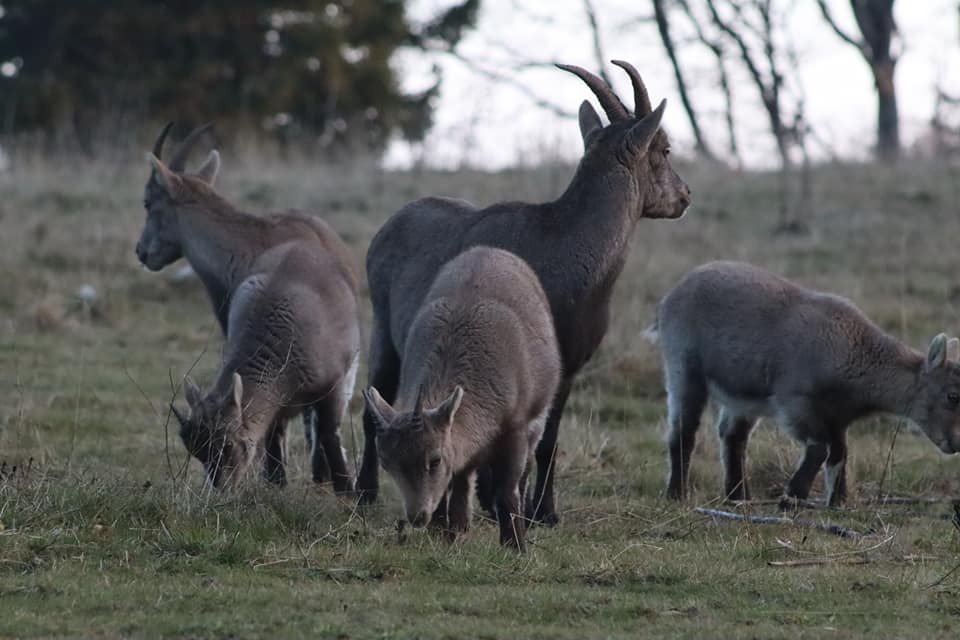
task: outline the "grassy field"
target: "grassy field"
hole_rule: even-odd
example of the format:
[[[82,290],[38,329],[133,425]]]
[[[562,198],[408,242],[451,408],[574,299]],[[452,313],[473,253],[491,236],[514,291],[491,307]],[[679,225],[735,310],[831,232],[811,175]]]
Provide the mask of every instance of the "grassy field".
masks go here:
[[[575,388],[561,431],[558,488],[561,525],[530,532],[531,553],[520,557],[498,548],[494,524],[479,515],[468,538],[450,545],[419,531],[398,532],[400,504],[388,479],[380,504],[363,510],[309,482],[301,429],[291,428],[291,485],[283,492],[252,483],[232,495],[204,493],[199,466],[189,462],[164,409],[185,372],[208,381],[217,367],[221,340],[200,284],[140,270],[132,250],[143,220],[141,191],[148,172],[140,160],[95,165],[37,160],[0,178],[0,637],[118,636],[402,638],[863,637],[956,637],[960,630],[960,536],[949,521],[950,504],[878,504],[877,495],[960,496],[958,461],[942,455],[923,437],[886,418],[858,423],[850,433],[855,500],[846,510],[806,509],[797,519],[844,524],[866,534],[846,539],[797,525],[760,525],[716,520],[693,511],[696,506],[718,506],[720,468],[713,426],[703,427],[693,466],[694,498],[686,505],[669,504],[659,496],[667,468],[663,440],[664,405],[658,357],[638,334],[652,319],[656,300],[686,269],[719,257],[751,260],[808,284],[848,295],[886,329],[922,349],[936,332],[960,333],[956,240],[960,231],[958,170],[906,163],[898,169],[836,165],[816,170],[811,236],[774,236],[775,178],[698,166],[679,168],[694,190],[695,206],[682,221],[642,221],[617,290],[612,330]],[[364,166],[332,167],[238,162],[226,154],[221,191],[250,210],[299,206],[320,212],[344,235],[361,261],[369,238],[391,211],[420,194],[451,194],[485,204],[500,199],[554,197],[566,183],[569,166],[492,174],[412,172],[388,175]],[[778,495],[801,451],[771,425],[763,425],[750,442],[749,474],[757,498]],[[360,449],[360,394],[343,429],[352,456]],[[758,501],[745,511],[774,515],[775,506]],[[84,284],[96,289],[93,301],[77,295]]]

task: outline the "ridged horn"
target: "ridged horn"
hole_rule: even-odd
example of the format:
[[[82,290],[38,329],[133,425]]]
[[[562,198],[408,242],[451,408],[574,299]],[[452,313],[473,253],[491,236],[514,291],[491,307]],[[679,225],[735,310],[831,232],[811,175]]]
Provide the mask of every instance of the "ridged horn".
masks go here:
[[[174,123],[171,121],[165,125],[154,144],[153,151],[153,155],[158,159],[162,159],[162,153],[165,141]]]
[[[634,66],[624,60],[611,60],[613,64],[623,69],[629,76],[633,85],[635,105],[635,114],[637,118],[642,118],[652,112],[652,105],[645,85],[641,78],[639,73]]]
[[[599,77],[588,71],[575,65],[557,64],[558,68],[573,74],[580,78],[591,90],[595,95],[604,111],[611,122],[626,120],[631,118],[626,108],[609,86]]]
[[[195,144],[201,137],[212,129],[212,123],[208,123],[193,130],[178,146],[168,165],[171,170],[179,172],[183,172],[185,168],[185,164],[190,151]]]

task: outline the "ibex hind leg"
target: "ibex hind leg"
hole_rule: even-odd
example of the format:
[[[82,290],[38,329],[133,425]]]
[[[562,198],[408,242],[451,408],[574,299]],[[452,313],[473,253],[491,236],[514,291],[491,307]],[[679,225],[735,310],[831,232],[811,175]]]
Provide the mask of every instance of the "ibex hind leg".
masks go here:
[[[375,387],[384,399],[391,404],[395,401],[399,380],[400,358],[390,341],[389,326],[382,326],[375,317],[370,349],[368,377],[369,386]],[[376,422],[365,406],[363,415],[364,447],[361,468],[358,474],[356,487],[361,505],[376,502],[379,487],[378,468],[379,464],[376,440]]]
[[[286,486],[287,480],[285,469],[285,422],[277,419],[271,427],[267,435],[266,439],[262,474],[265,480],[282,488]]]
[[[559,523],[559,516],[556,511],[553,484],[556,473],[556,459],[559,425],[572,385],[572,379],[563,379],[554,398],[544,426],[543,435],[536,449],[537,475],[535,487],[530,505],[531,509],[527,513],[529,519],[538,524],[553,526]]]
[[[306,441],[310,457],[312,478],[315,483],[321,483],[332,480],[330,470],[323,447],[320,443],[320,439],[317,433],[318,427],[318,418],[316,413],[311,407],[303,412],[303,418],[305,426]]]
[[[846,502],[848,496],[847,491],[847,475],[846,471],[847,451],[845,433],[841,431],[831,441],[824,471],[824,475],[826,487],[827,504],[832,507],[841,506]]]
[[[827,457],[828,453],[828,444],[815,442],[807,445],[802,461],[788,483],[786,489],[786,494],[782,500],[780,505],[782,509],[792,508],[798,500],[804,500],[808,498],[813,481]]]
[[[483,465],[478,468],[476,476],[476,491],[478,502],[481,508],[487,512],[491,518],[496,518],[496,510],[492,470],[489,465]]]
[[[670,472],[665,495],[670,499],[681,500],[685,498],[688,490],[689,467],[702,414],[708,398],[708,393],[705,380],[699,373],[683,368],[673,368],[667,367],[668,415],[669,428],[668,441]]]
[[[339,427],[347,405],[347,398],[338,388],[313,406],[316,416],[315,436],[318,442],[315,448],[322,448],[329,469],[335,492],[340,493],[350,492],[353,488],[351,476],[347,468],[345,451],[342,446]]]
[[[721,409],[717,424],[718,434],[721,440],[722,456],[722,461],[724,469],[724,493],[726,500],[737,501],[749,500],[750,496],[745,473],[746,448],[750,433],[756,423],[756,419],[733,415],[726,409]]]
[[[497,513],[501,544],[512,547],[521,552],[525,550],[526,519],[523,515],[520,490],[527,463],[527,444],[524,438],[518,438],[515,442],[506,442],[498,457],[492,464],[493,481],[495,489]]]

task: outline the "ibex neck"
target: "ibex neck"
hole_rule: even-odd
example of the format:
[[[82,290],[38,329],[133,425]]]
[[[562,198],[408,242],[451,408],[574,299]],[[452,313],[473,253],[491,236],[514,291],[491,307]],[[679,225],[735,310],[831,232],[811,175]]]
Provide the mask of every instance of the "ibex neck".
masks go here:
[[[593,172],[589,166],[581,165],[567,189],[551,206],[557,219],[557,224],[562,226],[566,246],[560,247],[564,254],[580,262],[590,271],[592,281],[581,283],[592,289],[601,281],[615,279],[622,267],[633,231],[637,221],[637,212],[642,209],[642,195],[639,191],[635,180],[626,170],[618,166],[602,172]]]
[[[182,208],[179,219],[183,254],[207,287],[212,297],[227,296],[246,275],[252,261],[256,256],[262,240],[258,234],[259,219],[226,206],[217,208],[195,205]]]
[[[890,349],[884,362],[876,368],[876,374],[866,390],[873,411],[887,413],[906,418],[912,418],[917,387],[924,363],[924,356],[898,343],[889,345]]]

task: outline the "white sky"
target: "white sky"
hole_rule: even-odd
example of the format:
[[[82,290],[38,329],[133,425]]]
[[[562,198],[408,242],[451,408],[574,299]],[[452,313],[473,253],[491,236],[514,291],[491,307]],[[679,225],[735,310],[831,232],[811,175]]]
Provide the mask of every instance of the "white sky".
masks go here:
[[[558,157],[576,159],[582,149],[575,119],[566,119],[540,108],[509,83],[487,80],[450,56],[426,61],[423,56],[406,52],[395,59],[407,90],[421,89],[429,83],[431,64],[443,67],[443,82],[433,130],[422,145],[394,144],[388,152],[387,165],[404,166],[420,158],[433,165],[497,168]],[[460,53],[479,64],[503,72],[524,83],[531,91],[574,112],[584,97],[597,104],[589,90],[576,77],[551,68],[516,70],[521,59],[578,64],[596,72],[595,58],[582,0],[484,0],[478,25],[461,43]],[[824,22],[814,0],[780,0],[781,6],[792,7],[787,29],[797,51],[808,118],[818,137],[843,158],[865,157],[875,136],[876,98],[870,69],[857,51],[837,37]],[[924,132],[933,112],[935,86],[960,94],[960,39],[957,0],[897,0],[895,7],[902,53],[896,74],[902,141],[909,146]],[[640,70],[655,105],[664,96],[668,101],[665,123],[679,152],[692,149],[689,127],[654,23],[630,21],[653,13],[649,3],[624,0],[594,0],[606,57],[627,59]],[[730,69],[736,69],[734,92],[740,148],[747,164],[757,166],[771,163],[773,146],[755,90],[734,59]],[[715,150],[724,150],[725,133],[713,59],[695,48],[678,46],[702,123]],[[858,35],[848,0],[829,0],[835,19],[850,33]],[[617,91],[629,106],[632,102],[629,80],[620,69],[607,65]],[[409,13],[414,19],[434,13],[437,6],[449,6],[445,0],[414,0]],[[679,17],[672,26],[678,41],[685,30]],[[827,152],[813,145],[814,153],[822,157]]]

